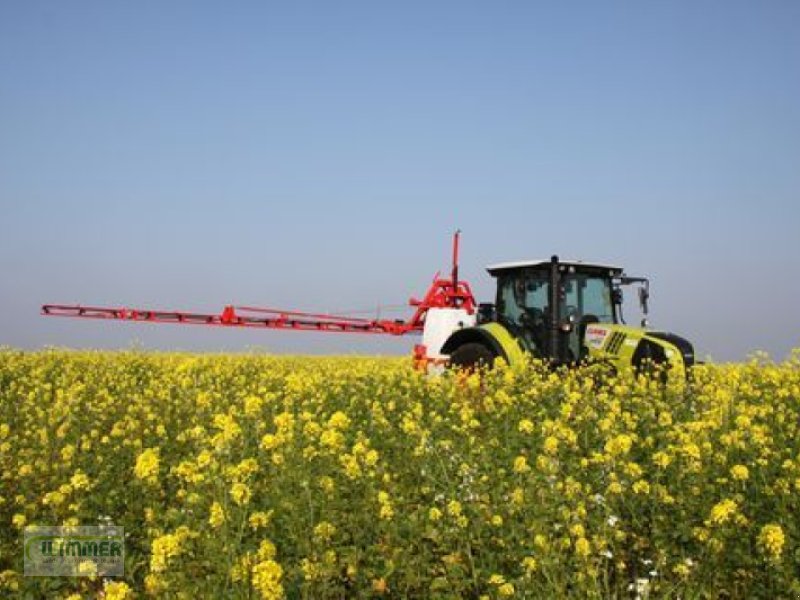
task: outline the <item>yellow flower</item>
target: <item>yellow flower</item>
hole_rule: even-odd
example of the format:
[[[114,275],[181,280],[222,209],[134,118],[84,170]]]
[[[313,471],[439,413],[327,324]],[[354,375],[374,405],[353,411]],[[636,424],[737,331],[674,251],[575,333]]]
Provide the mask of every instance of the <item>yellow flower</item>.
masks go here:
[[[548,436],[543,443],[543,449],[545,453],[552,456],[556,454],[558,450],[559,446],[559,442],[557,438],[552,436]]]
[[[749,477],[749,471],[747,467],[741,464],[737,464],[730,468],[730,473],[733,478],[738,481],[746,481]]]
[[[535,558],[531,556],[527,556],[522,560],[522,565],[527,575],[533,574],[538,568],[538,564]]]
[[[350,424],[350,418],[346,414],[341,411],[337,411],[331,415],[328,422],[328,426],[334,429],[343,430],[348,428]]]
[[[710,534],[707,528],[701,527],[695,527],[692,531],[693,535],[697,540],[701,542],[705,542],[709,540]]]
[[[134,469],[134,473],[137,478],[151,484],[157,483],[160,463],[160,452],[158,448],[148,448],[141,453],[137,458]]]
[[[211,465],[214,460],[213,454],[207,450],[203,450],[198,454],[196,462],[198,467],[205,468]]]
[[[270,450],[274,449],[280,445],[281,441],[279,437],[271,433],[267,433],[262,437],[261,442],[261,447],[266,450]]]
[[[81,576],[86,576],[93,577],[97,575],[97,563],[90,560],[83,560],[78,565],[78,574]]]
[[[654,453],[652,459],[654,464],[660,468],[664,469],[672,463],[672,458],[667,452],[659,451]]]
[[[72,460],[76,452],[75,446],[71,444],[67,444],[61,451],[61,456],[64,461],[68,463]]]
[[[736,502],[730,499],[725,499],[712,507],[708,521],[710,524],[721,525],[729,521],[732,516],[737,512],[737,506]]]
[[[697,444],[693,443],[686,443],[681,449],[684,455],[691,459],[698,460],[701,458],[701,452],[700,448]]]
[[[278,600],[284,598],[284,591],[281,581],[283,573],[282,567],[274,560],[268,559],[260,562],[255,565],[252,570],[252,584],[256,591],[259,592],[263,600]]]
[[[681,578],[686,578],[690,573],[690,567],[684,563],[679,563],[672,568],[672,572],[676,575]]]
[[[63,504],[66,500],[65,495],[60,491],[53,491],[45,494],[42,499],[42,503],[47,506],[59,506]]]
[[[320,443],[324,446],[333,450],[338,450],[344,445],[344,437],[337,429],[325,429],[320,437]]]
[[[606,453],[610,456],[613,457],[623,456],[629,453],[633,444],[633,438],[629,435],[625,434],[621,434],[607,441],[604,448]]]
[[[157,596],[161,595],[166,591],[167,585],[163,577],[154,573],[149,573],[145,578],[144,583],[146,592],[152,596]]]
[[[12,525],[18,529],[22,529],[26,524],[27,520],[24,514],[15,514],[12,518]]]
[[[430,508],[428,512],[428,516],[430,520],[435,522],[440,520],[442,516],[442,514],[441,510],[435,507],[431,508]]]
[[[527,462],[527,457],[519,455],[515,458],[513,468],[515,472],[520,473],[525,473],[530,471],[530,467]]]
[[[231,479],[235,481],[241,481],[246,480],[259,471],[259,467],[257,461],[252,458],[246,458],[237,464],[226,469],[226,475]]]
[[[505,583],[500,585],[498,589],[498,594],[502,597],[509,597],[514,595],[515,591],[514,586],[510,583]]]
[[[372,467],[376,465],[379,459],[379,454],[376,450],[372,449],[367,451],[364,457],[364,464],[369,467]]]
[[[522,419],[518,425],[518,431],[522,433],[532,433],[534,430],[534,425],[530,420],[526,419]]]
[[[758,536],[758,546],[767,558],[772,561],[778,561],[782,554],[785,542],[785,535],[780,525],[772,523],[763,526]]]
[[[236,560],[229,569],[229,576],[232,582],[238,583],[247,580],[249,580],[254,562],[253,554],[248,552]]]
[[[70,484],[72,488],[78,490],[87,489],[90,483],[88,476],[84,473],[78,469],[70,479]]]
[[[271,518],[273,511],[265,512],[258,511],[250,515],[248,519],[248,523],[252,529],[256,530],[257,529],[265,527],[269,522]]]
[[[314,527],[314,537],[316,541],[323,543],[329,542],[336,531],[336,527],[327,521],[323,521]]]
[[[153,573],[161,573],[167,570],[167,567],[171,559],[177,557],[182,553],[184,544],[188,536],[188,530],[185,528],[179,528],[175,533],[162,535],[153,540],[151,552],[150,568]]]
[[[210,509],[210,515],[208,521],[212,528],[219,528],[225,521],[226,517],[225,512],[223,508],[220,503],[215,501],[212,505]]]
[[[391,520],[394,515],[394,510],[388,493],[384,491],[380,491],[378,494],[379,510],[379,515],[380,519],[385,520]]]
[[[331,494],[335,489],[335,483],[332,477],[326,475],[319,478],[318,483],[321,489],[327,493],[327,494]]]
[[[579,523],[577,523],[568,528],[571,534],[576,537],[583,537],[585,534],[585,529],[583,525]]]
[[[307,558],[303,558],[300,564],[300,568],[304,578],[307,581],[314,581],[320,579],[323,575],[323,566],[319,563],[311,560]]]
[[[340,457],[340,463],[341,463],[345,473],[349,479],[358,479],[362,474],[362,470],[357,457],[351,454],[345,454]]]
[[[585,558],[589,556],[591,552],[591,546],[589,541],[584,537],[579,537],[575,542],[575,553],[578,557]]]
[[[257,555],[259,560],[263,560],[274,559],[277,554],[277,550],[274,544],[268,539],[263,539],[260,544]]]
[[[103,596],[104,600],[127,600],[133,597],[133,592],[126,583],[122,582],[106,581],[103,588]]]
[[[231,488],[230,493],[233,500],[237,505],[242,506],[248,503],[251,497],[251,490],[245,483],[234,483]]]
[[[219,413],[213,416],[213,425],[219,432],[212,437],[211,442],[218,451],[224,448],[241,436],[242,431],[234,416],[230,414]]]
[[[254,417],[259,414],[264,403],[264,399],[260,397],[251,395],[245,398],[244,403],[244,410],[246,415],[250,417]]]
[[[634,479],[637,479],[641,477],[643,473],[643,469],[637,463],[633,462],[629,462],[625,464],[624,469],[625,474]]]

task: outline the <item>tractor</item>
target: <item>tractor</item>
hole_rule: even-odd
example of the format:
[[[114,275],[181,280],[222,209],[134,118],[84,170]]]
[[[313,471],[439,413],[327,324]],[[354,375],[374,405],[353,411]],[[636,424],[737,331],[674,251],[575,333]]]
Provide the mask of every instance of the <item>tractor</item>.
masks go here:
[[[487,271],[497,282],[495,302],[479,304],[474,319],[468,318],[444,340],[439,351],[449,366],[472,369],[481,364],[491,367],[498,358],[514,365],[528,353],[555,366],[574,365],[589,361],[602,361],[619,370],[629,366],[640,370],[649,365],[663,365],[673,372],[685,373],[694,363],[694,351],[691,343],[678,335],[648,330],[646,317],[638,328],[626,325],[623,314],[623,286],[636,285],[642,313],[647,317],[650,280],[639,277],[626,277],[620,267],[576,261],[563,261],[554,255],[549,261],[512,262],[488,266]]]

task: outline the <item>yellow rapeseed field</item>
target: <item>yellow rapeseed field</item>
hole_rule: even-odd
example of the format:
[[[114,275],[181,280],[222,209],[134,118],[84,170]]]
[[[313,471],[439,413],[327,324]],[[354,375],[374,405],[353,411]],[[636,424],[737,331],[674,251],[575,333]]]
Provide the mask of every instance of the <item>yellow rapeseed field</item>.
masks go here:
[[[393,598],[728,597],[798,598],[800,589],[800,353],[777,365],[760,358],[741,365],[697,366],[688,382],[638,378],[630,372],[614,375],[597,366],[552,373],[536,362],[479,375],[427,377],[412,370],[407,359],[332,358],[3,350],[0,361],[0,596],[75,598]],[[27,525],[95,525],[110,522],[126,528],[124,579],[23,577],[22,532]]]

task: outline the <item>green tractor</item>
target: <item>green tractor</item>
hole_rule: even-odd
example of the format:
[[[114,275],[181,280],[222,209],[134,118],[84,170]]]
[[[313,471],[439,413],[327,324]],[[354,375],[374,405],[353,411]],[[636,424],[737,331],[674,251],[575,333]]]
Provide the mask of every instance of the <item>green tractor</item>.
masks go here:
[[[511,365],[522,360],[527,352],[556,366],[601,361],[619,369],[631,367],[641,369],[654,365],[666,367],[670,373],[687,374],[694,361],[694,352],[691,342],[674,334],[648,330],[645,318],[639,328],[625,325],[623,314],[623,286],[637,285],[642,313],[646,316],[648,311],[649,281],[645,278],[625,276],[620,267],[571,261],[561,261],[554,255],[550,261],[505,263],[491,266],[486,270],[498,281],[495,304],[480,304],[476,325],[457,329],[444,343],[440,353],[449,356],[450,366],[472,369],[482,364],[490,366],[500,357]]]

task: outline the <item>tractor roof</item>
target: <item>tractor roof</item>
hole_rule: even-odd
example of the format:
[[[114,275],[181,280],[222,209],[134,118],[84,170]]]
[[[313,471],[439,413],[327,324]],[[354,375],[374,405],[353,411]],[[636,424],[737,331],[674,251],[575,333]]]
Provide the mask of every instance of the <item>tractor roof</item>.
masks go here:
[[[547,268],[551,265],[551,260],[530,260],[526,261],[517,261],[494,264],[487,267],[487,271],[494,277],[504,272],[526,268]],[[588,263],[578,260],[559,260],[559,265],[575,267],[578,271],[608,271],[612,275],[620,275],[624,270],[620,267],[611,265],[592,263]]]

